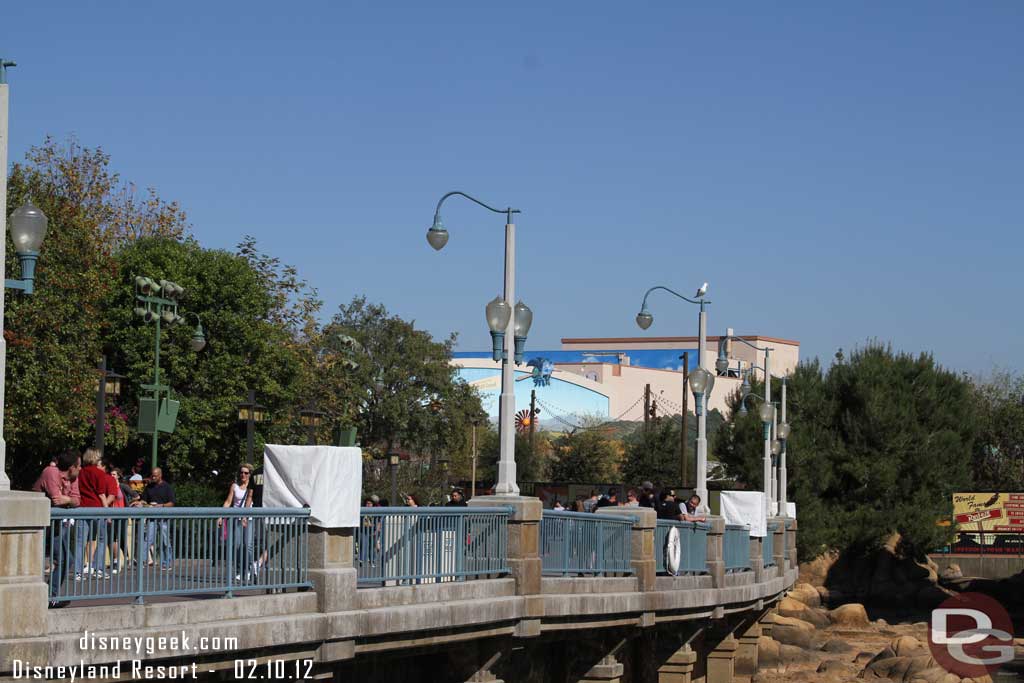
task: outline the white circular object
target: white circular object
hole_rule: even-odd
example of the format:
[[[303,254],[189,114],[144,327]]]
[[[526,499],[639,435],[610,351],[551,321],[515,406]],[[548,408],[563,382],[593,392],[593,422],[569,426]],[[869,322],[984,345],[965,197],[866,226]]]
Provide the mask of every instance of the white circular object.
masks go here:
[[[677,528],[673,526],[669,528],[665,541],[664,552],[664,559],[665,569],[669,575],[674,576],[678,574],[682,559],[681,555],[682,551],[680,538]]]

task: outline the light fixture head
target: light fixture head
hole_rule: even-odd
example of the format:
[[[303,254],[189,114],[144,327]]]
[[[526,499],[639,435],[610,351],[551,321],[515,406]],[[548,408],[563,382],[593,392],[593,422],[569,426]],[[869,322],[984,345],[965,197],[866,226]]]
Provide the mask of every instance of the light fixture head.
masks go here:
[[[708,382],[705,391],[705,396],[711,396],[715,385],[716,378],[715,373],[708,372]]]
[[[160,290],[160,286],[155,281],[148,277],[140,276],[135,276],[134,281],[137,289],[145,296],[153,296],[159,294]]]
[[[151,309],[144,307],[133,307],[133,313],[143,319],[143,321],[147,323],[151,322],[156,318],[155,313]]]
[[[739,416],[746,416],[748,413],[745,400],[741,400],[741,403],[738,412]]]
[[[435,216],[433,224],[428,230],[427,235],[427,240],[431,247],[439,251],[447,244],[449,237],[449,233],[444,227],[439,216]]]
[[[181,322],[183,319],[174,311],[170,309],[166,309],[162,312],[161,317],[166,324],[171,325]]]
[[[729,367],[729,361],[726,352],[726,347],[724,340],[720,340],[718,346],[718,356],[715,363],[715,367],[718,374],[723,375],[726,373]]]
[[[771,423],[774,416],[775,409],[772,404],[765,402],[760,406],[759,413],[763,423]]]
[[[771,442],[771,454],[777,456],[781,453],[782,449],[780,440],[776,439]]]
[[[648,329],[653,323],[653,316],[649,311],[645,303],[636,317],[636,322],[639,327],[644,330]]]
[[[206,346],[207,342],[201,322],[198,322],[190,341],[190,345],[193,351],[197,353],[201,352]]]
[[[778,425],[776,431],[777,431],[777,435],[780,440],[788,440],[791,430],[789,423],[783,422]]]
[[[175,283],[167,280],[160,280],[158,284],[165,298],[172,300],[178,300],[184,294],[184,289]]]
[[[515,319],[514,336],[523,338],[527,337],[529,331],[532,325],[533,314],[530,308],[521,300],[516,305],[514,309]]]
[[[47,232],[48,220],[44,213],[29,200],[10,215],[9,230],[17,254],[36,254],[39,250]]]
[[[741,386],[741,394],[746,395],[750,393],[752,388],[749,378],[749,372],[745,372],[743,375],[743,380]]]
[[[695,394],[703,394],[706,392],[711,375],[708,371],[703,368],[699,367],[689,373],[689,382],[691,391]]]
[[[504,333],[507,328],[512,312],[510,305],[501,296],[496,296],[495,299],[488,303],[485,309],[486,317],[489,329],[493,332],[500,333]]]

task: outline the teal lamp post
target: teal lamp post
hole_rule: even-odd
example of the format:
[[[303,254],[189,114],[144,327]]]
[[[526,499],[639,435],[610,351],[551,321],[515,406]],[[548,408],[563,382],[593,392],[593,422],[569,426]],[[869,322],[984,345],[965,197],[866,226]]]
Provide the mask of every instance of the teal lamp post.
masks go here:
[[[515,296],[515,235],[514,214],[521,212],[513,208],[497,209],[463,192],[453,191],[442,196],[436,207],[433,223],[427,233],[427,240],[431,247],[439,251],[448,243],[449,234],[441,219],[441,207],[445,200],[454,195],[461,196],[492,212],[505,215],[504,292],[486,305],[485,313],[492,340],[492,358],[502,364],[499,426],[500,450],[497,481],[495,488],[495,495],[518,495],[520,490],[516,481],[514,417],[515,413],[514,376],[513,362],[517,364],[522,362],[527,336],[532,323],[532,311],[521,301],[512,306]]]
[[[140,385],[150,395],[139,399],[139,412],[138,433],[152,434],[151,447],[151,468],[157,467],[158,453],[158,438],[160,432],[172,433],[175,428],[177,415],[180,407],[179,401],[171,399],[171,387],[160,383],[160,339],[162,323],[170,326],[183,324],[186,318],[178,314],[178,304],[185,290],[175,283],[167,280],[157,280],[139,275],[134,280],[136,305],[132,312],[146,323],[155,323],[155,345],[153,383]],[[189,346],[195,351],[201,351],[206,345],[205,335],[198,315],[193,313],[198,323]]]
[[[4,292],[0,292],[0,491],[10,490],[10,483],[5,471],[6,446],[2,433],[5,389],[6,342],[2,333],[6,289],[17,289],[29,295],[34,292],[35,265],[39,255],[39,250],[47,232],[48,220],[44,213],[29,200],[10,215],[9,230],[21,267],[21,277],[17,279],[5,278]],[[4,67],[14,65],[0,60],[0,162],[2,178],[2,211],[6,213],[7,87],[3,79]],[[0,259],[0,268],[5,264]]]
[[[695,298],[690,298],[664,286],[652,286],[644,295],[640,312],[636,316],[636,324],[645,331],[653,324],[654,318],[647,305],[648,296],[655,290],[663,290],[691,304],[699,305],[698,332],[698,368],[689,374],[689,383],[695,399],[695,411],[698,420],[697,455],[697,473],[696,492],[701,501],[700,506],[703,513],[708,511],[707,465],[706,404],[714,385],[714,375],[704,368],[707,321],[706,306],[712,303],[704,298],[708,287],[706,283],[697,290]]]

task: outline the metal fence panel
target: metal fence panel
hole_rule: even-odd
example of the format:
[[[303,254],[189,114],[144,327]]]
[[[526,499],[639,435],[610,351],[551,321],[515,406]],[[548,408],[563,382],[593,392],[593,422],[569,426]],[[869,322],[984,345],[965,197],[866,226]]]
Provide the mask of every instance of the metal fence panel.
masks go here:
[[[47,556],[44,565],[51,601],[92,600],[102,598],[134,598],[141,603],[147,596],[204,594],[208,593],[232,595],[235,590],[272,590],[312,587],[308,577],[308,509],[232,508],[97,508],[53,509],[46,540]]]
[[[565,576],[578,575],[632,574],[631,559],[631,532],[634,518],[565,511],[544,510],[540,530],[542,569],[544,574]]]
[[[678,574],[707,574],[707,533],[710,527],[705,523],[658,519],[655,533],[656,572],[666,574],[664,551],[669,528],[676,528],[679,535],[681,548],[681,561]]]
[[[748,526],[738,525],[726,525],[723,537],[723,552],[726,571],[741,571],[750,569],[750,554],[749,545],[750,539]]]

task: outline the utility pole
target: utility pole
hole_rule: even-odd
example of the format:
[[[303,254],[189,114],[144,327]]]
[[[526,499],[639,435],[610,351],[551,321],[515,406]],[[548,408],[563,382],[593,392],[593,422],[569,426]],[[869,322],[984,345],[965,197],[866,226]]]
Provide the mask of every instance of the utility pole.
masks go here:
[[[535,389],[531,391],[530,411],[529,426],[529,447],[531,456],[534,456],[534,444],[535,422],[537,413],[536,408],[536,392]]]
[[[107,360],[106,355],[103,355],[98,367],[100,375],[97,394],[95,434],[94,444],[97,449],[103,454],[105,442],[105,402],[107,367]]]
[[[476,439],[477,421],[475,418],[472,423],[472,449],[471,498],[475,498],[476,482],[477,454],[477,443]]]
[[[650,384],[646,384],[644,392],[644,431],[647,432],[649,428],[651,399],[651,391]]]
[[[689,488],[689,468],[687,454],[688,426],[688,381],[689,377],[688,364],[688,360],[689,356],[688,352],[684,352],[680,358],[682,359],[683,373],[681,429],[680,449],[681,459],[681,479],[683,488]]]

